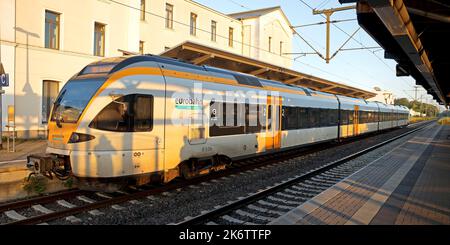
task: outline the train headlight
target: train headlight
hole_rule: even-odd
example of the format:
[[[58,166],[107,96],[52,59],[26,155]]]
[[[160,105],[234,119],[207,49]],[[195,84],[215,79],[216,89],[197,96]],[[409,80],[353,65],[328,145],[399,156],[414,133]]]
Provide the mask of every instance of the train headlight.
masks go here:
[[[94,136],[86,134],[78,133],[73,132],[68,142],[69,143],[78,143],[82,142],[89,141],[95,138]]]

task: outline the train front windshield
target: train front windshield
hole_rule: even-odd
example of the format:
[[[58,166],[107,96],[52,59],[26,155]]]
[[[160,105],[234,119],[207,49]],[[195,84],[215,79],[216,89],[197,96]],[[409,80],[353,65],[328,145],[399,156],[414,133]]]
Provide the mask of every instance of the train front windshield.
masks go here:
[[[89,79],[71,80],[64,86],[54,104],[53,111],[51,118],[52,122],[58,120],[63,123],[76,123],[81,115],[86,106],[99,88],[101,87],[105,80],[101,78],[96,78],[94,79]]]

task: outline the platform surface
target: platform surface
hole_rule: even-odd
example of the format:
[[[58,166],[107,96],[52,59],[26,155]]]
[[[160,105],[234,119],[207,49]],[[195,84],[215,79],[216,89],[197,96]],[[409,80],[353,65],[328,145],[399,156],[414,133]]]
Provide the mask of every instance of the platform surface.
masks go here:
[[[405,224],[450,224],[450,126],[444,126],[435,124],[415,134],[415,136],[374,161],[362,169],[306,202],[270,223],[274,225],[293,224]]]

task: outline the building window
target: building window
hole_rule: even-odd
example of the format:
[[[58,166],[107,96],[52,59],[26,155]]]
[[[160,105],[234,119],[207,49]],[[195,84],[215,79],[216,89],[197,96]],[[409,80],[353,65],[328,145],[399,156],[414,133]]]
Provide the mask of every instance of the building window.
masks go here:
[[[146,12],[145,14],[146,4],[146,0],[141,0],[140,3],[140,19],[143,21],[145,21],[145,16]]]
[[[55,81],[45,80],[43,81],[42,102],[42,123],[44,124],[48,123],[48,121],[52,107],[52,106],[56,99],[59,91],[59,82]]]
[[[58,49],[59,49],[60,31],[60,14],[50,11],[46,10],[45,13],[45,48]]]
[[[229,47],[233,47],[233,33],[234,29],[231,27],[229,27],[229,34],[228,45]]]
[[[194,36],[196,36],[196,32],[197,26],[196,28],[197,20],[197,15],[195,13],[191,13],[190,18],[190,34]]]
[[[280,56],[284,55],[283,54],[283,43],[284,42],[280,41]]]
[[[166,28],[173,29],[173,5],[166,3],[166,23],[165,21]]]
[[[94,55],[97,56],[104,56],[105,54],[105,25],[100,23],[95,22],[94,35]]]
[[[272,40],[272,37],[269,36],[268,41],[268,48],[269,52],[273,51],[271,49]]]
[[[215,41],[214,42],[216,41],[216,36],[217,22],[215,21],[211,21],[211,41]]]
[[[142,56],[144,53],[144,41],[139,41],[139,52]]]

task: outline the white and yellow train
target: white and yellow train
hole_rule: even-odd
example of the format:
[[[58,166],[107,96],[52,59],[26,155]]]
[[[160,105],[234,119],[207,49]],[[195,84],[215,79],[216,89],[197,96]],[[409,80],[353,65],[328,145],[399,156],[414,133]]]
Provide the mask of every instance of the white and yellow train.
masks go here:
[[[158,56],[135,56],[129,57],[110,58],[90,64],[70,79],[62,89],[54,104],[48,126],[49,132],[47,153],[43,155],[30,155],[27,166],[37,173],[62,178],[72,175],[88,186],[99,186],[103,183],[119,183],[132,180],[140,184],[155,181],[167,182],[179,176],[189,178],[223,168],[234,160],[321,142],[334,140],[406,125],[408,121],[408,108],[389,105],[315,91],[305,88],[257,78],[253,76],[206,66],[197,66]]]

